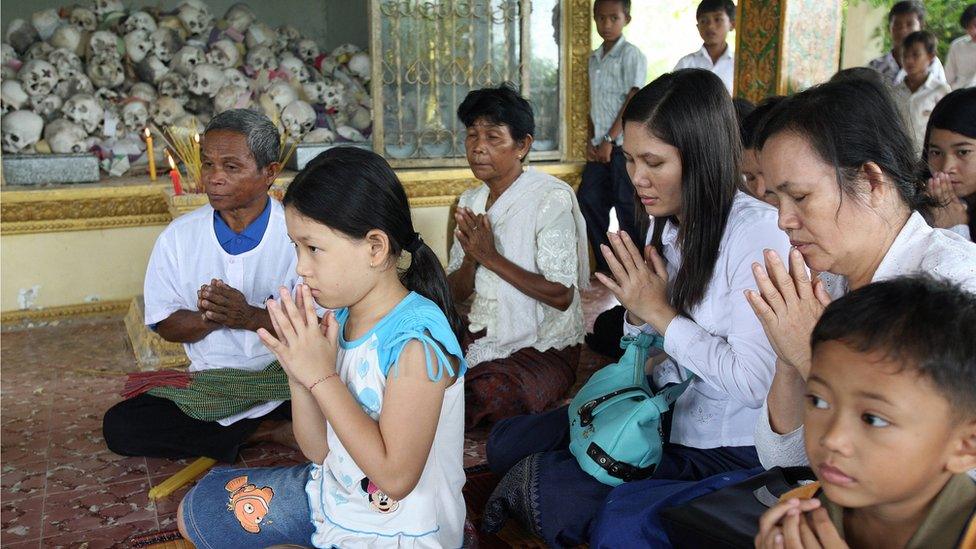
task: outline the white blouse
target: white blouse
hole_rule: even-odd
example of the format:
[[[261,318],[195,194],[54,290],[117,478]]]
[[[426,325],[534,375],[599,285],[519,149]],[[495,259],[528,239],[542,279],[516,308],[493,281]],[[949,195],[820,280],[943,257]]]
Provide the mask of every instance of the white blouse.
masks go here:
[[[541,303],[542,320],[538,328],[538,337],[532,347],[540,351],[563,348],[581,343],[585,334],[579,288],[579,249],[577,221],[574,214],[574,202],[571,188],[563,183],[563,187],[550,190],[542,197],[534,225],[521,229],[527,235],[535,234],[535,272],[544,276],[546,280],[574,288],[573,302],[565,312]],[[469,316],[470,332],[475,333],[486,329],[489,335],[499,332],[498,313],[499,302],[496,297],[502,279],[492,271],[479,265],[476,270],[474,296]],[[488,196],[487,185],[462,193],[457,206],[471,209],[476,214],[484,214]],[[448,274],[460,269],[465,253],[459,242],[455,239],[450,254]],[[501,228],[493,225],[496,248],[505,256],[506,242],[500,238]],[[469,356],[469,366],[475,368],[476,364]]]
[[[965,290],[976,293],[976,245],[955,233],[942,229],[931,228],[919,213],[915,211],[910,217],[892,244],[872,278],[872,282],[890,279],[898,276],[925,273],[957,283]],[[782,435],[772,431],[767,408],[764,404],[755,433],[756,447],[762,465],[767,469],[776,466],[799,466],[808,464],[804,446],[803,427]],[[821,278],[832,299],[837,299],[849,292],[846,277],[829,273],[821,273]]]
[[[759,321],[744,295],[744,290],[756,288],[751,268],[754,262],[763,263],[763,249],[772,249],[785,258],[789,248],[788,236],[777,227],[777,211],[769,205],[738,191],[735,197],[720,245],[718,258],[704,298],[690,313],[690,317],[678,316],[669,325],[665,334],[664,350],[670,358],[654,369],[655,381],[660,385],[662,372],[681,366],[698,376],[675,403],[670,442],[700,449],[720,447],[752,446],[755,424],[771,383],[775,366],[775,355]],[[670,280],[674,279],[682,260],[677,243],[677,228],[669,222],[662,233],[662,243]],[[651,326],[631,326],[625,319],[624,333],[653,332]]]

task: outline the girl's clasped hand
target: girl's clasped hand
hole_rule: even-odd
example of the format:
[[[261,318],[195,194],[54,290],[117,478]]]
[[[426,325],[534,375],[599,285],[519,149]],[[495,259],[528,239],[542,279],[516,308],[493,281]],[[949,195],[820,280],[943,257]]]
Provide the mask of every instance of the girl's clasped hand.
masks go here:
[[[296,297],[293,299],[289,290],[281,286],[279,300],[268,299],[267,306],[277,337],[266,330],[260,329],[258,334],[264,344],[275,356],[289,377],[303,386],[308,388],[319,379],[333,375],[336,371],[336,360],[338,349],[338,323],[330,310],[320,321],[316,313],[312,296],[309,287],[300,283],[296,288]]]

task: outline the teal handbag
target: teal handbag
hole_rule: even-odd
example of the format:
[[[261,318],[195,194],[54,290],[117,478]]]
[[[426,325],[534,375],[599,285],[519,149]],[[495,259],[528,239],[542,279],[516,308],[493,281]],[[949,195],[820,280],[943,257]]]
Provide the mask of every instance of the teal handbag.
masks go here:
[[[570,425],[570,450],[583,470],[604,484],[616,486],[628,481],[648,478],[652,475],[662,456],[663,446],[661,426],[661,415],[668,411],[678,397],[682,394],[694,377],[689,372],[684,382],[667,386],[655,394],[645,376],[645,364],[651,347],[663,348],[664,339],[660,336],[641,333],[636,336],[625,336],[621,341],[621,347],[627,349],[619,362],[606,366],[595,373],[571,401],[568,410]]]

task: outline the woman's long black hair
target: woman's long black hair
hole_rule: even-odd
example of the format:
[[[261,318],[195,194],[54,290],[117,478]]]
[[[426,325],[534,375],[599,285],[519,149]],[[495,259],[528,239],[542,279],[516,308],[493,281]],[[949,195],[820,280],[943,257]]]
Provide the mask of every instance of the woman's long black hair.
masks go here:
[[[405,250],[411,250],[411,265],[399,275],[405,287],[420,294],[436,303],[446,316],[455,335],[460,338],[462,331],[462,324],[453,302],[445,273],[435,253],[416,233],[412,224],[409,205],[403,186],[387,162],[376,153],[355,147],[336,147],[320,154],[296,176],[283,197],[283,205],[293,207],[304,216],[355,239],[363,239],[370,230],[379,229],[389,237],[392,257],[396,258]]]
[[[623,114],[624,123],[641,123],[648,133],[679,149],[682,166],[682,201],[678,241],[683,259],[671,288],[670,303],[685,315],[703,299],[718,260],[720,242],[723,236],[740,176],[741,143],[733,104],[723,83],[716,75],[704,70],[686,69],[663,75],[636,93],[629,102]],[[677,218],[655,219],[651,244],[662,253],[661,235],[667,219],[677,224]]]

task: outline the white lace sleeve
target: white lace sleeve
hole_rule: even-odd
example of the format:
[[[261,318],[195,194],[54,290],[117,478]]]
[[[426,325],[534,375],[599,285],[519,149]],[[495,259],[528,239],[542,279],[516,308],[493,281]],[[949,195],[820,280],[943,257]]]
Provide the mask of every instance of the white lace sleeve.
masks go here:
[[[792,432],[784,434],[775,433],[771,426],[767,406],[765,402],[760,410],[760,415],[755,432],[755,445],[760,462],[764,468],[768,469],[777,466],[784,467],[809,465],[804,444],[804,432],[802,426]]]
[[[536,261],[539,271],[547,280],[571,287],[577,285],[579,260],[577,253],[578,246],[576,225],[572,209],[571,191],[559,189],[550,192],[544,199],[537,218],[536,251]]]

